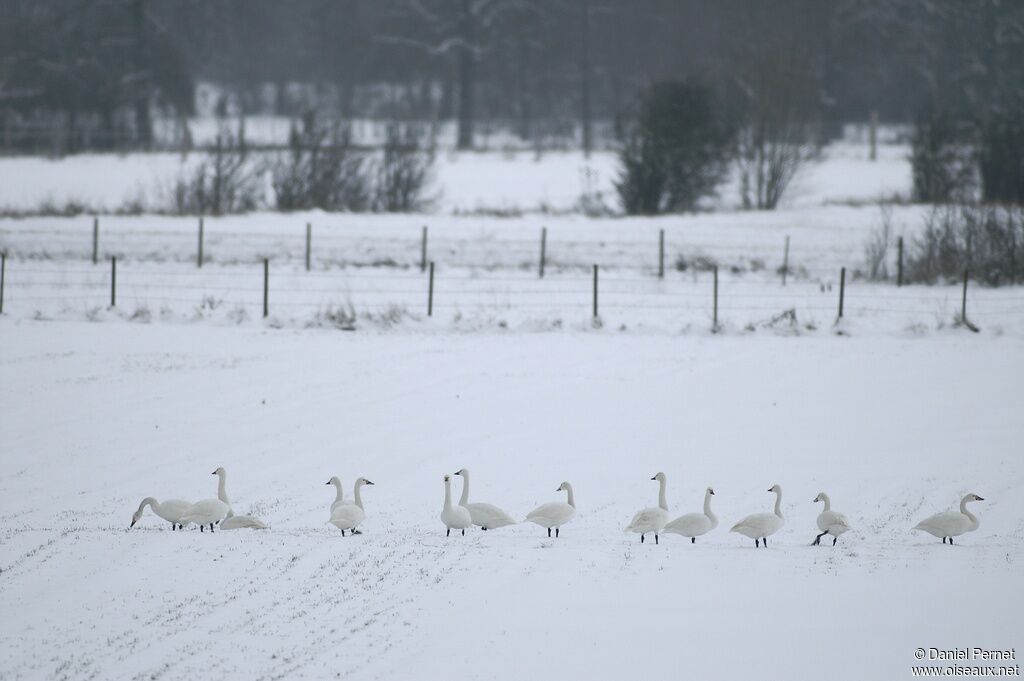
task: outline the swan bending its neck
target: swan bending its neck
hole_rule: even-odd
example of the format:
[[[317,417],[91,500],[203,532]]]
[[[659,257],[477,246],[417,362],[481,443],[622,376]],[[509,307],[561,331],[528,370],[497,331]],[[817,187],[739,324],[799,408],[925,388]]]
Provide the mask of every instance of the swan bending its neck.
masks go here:
[[[668,511],[668,506],[666,498],[666,476],[662,473],[660,473],[654,477],[659,481],[659,507],[664,510]]]
[[[818,495],[822,501],[824,505],[823,512],[828,512],[831,510],[830,497],[825,493],[823,492]]]
[[[576,508],[574,498],[574,492],[572,487],[570,483],[565,482],[561,485],[567,493],[567,502],[570,507]]]

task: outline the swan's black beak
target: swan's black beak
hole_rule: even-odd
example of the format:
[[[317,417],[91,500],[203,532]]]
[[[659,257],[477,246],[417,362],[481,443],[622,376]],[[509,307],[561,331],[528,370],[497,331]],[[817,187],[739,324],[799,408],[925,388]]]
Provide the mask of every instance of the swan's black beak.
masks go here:
[[[374,485],[374,483],[372,481],[366,480],[366,483],[364,484],[370,485]]]
[[[217,473],[218,472],[214,471],[210,474],[212,475],[216,475]]]
[[[324,484],[329,485],[332,483],[329,481]]]
[[[712,489],[710,492],[711,495],[715,495],[715,493]]]
[[[129,529],[130,529],[136,524],[136,520],[134,518],[130,524]]]
[[[655,476],[651,478],[652,481],[656,480],[656,476]]]
[[[977,497],[976,501],[984,501],[984,499],[985,498]]]

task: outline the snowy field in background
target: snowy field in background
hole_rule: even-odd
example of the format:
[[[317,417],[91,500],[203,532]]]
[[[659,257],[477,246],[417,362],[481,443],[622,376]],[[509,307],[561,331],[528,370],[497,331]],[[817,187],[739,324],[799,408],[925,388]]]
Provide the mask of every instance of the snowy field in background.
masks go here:
[[[605,334],[375,334],[180,325],[30,321],[0,317],[0,612],[0,676],[7,678],[324,678],[381,679],[666,678],[909,679],[915,647],[1019,647],[1024,529],[1021,398],[1024,352],[1020,338],[950,331],[922,338],[860,337],[749,338]],[[568,478],[577,490],[579,517],[551,541],[533,524],[445,539],[439,519],[443,475],[466,465],[474,474],[474,498],[498,503],[520,518]],[[151,515],[129,532],[129,518],[143,496],[210,498],[222,464],[236,511],[256,513],[272,526],[267,532],[174,533]],[[665,471],[672,514],[699,510],[704,487],[714,485],[721,526],[694,546],[674,535],[643,545],[620,531],[636,509],[656,503],[656,471]],[[333,474],[367,477],[365,535],[347,539],[325,522],[333,491],[323,484]],[[950,547],[908,529],[931,512],[951,507],[969,490],[980,494],[980,529]],[[782,484],[787,524],[766,551],[726,529],[741,515],[770,509],[772,483]],[[816,493],[824,489],[855,526],[836,546],[813,547]]]
[[[608,207],[619,210],[613,184],[619,173],[615,154],[597,151],[588,161],[580,152],[547,152],[539,156],[529,151],[507,152],[439,153],[429,194],[434,199],[431,211],[440,214],[484,212],[516,213],[577,211],[583,193],[599,196]],[[175,180],[200,161],[200,155],[154,154],[83,154],[54,160],[34,157],[0,157],[0,210],[30,211],[47,202],[58,211],[71,201],[111,212],[135,200],[144,205],[165,205]],[[909,149],[903,145],[882,145],[877,162],[869,162],[867,145],[843,141],[826,147],[822,161],[809,165],[797,176],[782,206],[792,208],[849,203],[860,204],[909,195],[911,184]],[[732,210],[740,205],[737,180],[734,176],[720,188],[719,197],[708,202],[709,207]]]

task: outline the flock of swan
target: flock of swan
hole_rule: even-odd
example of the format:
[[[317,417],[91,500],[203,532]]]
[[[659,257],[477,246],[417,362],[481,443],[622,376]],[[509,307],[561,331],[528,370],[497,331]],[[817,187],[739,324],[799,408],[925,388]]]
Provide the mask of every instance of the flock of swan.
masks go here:
[[[171,523],[173,531],[195,524],[201,531],[219,529],[267,529],[266,525],[254,516],[234,514],[226,491],[226,470],[220,466],[212,474],[218,476],[218,496],[193,503],[177,499],[159,502],[153,497],[146,497],[133,515],[130,528],[140,520],[147,505],[159,517]],[[716,494],[710,486],[705,490],[703,511],[690,513],[671,519],[666,498],[666,475],[660,472],[650,479],[659,483],[658,505],[642,509],[636,513],[624,531],[640,534],[641,544],[648,534],[653,534],[657,545],[661,533],[677,534],[690,539],[692,543],[718,526],[718,519],[711,508],[711,497]],[[519,523],[515,518],[494,504],[469,501],[470,473],[464,468],[452,474],[463,478],[461,496],[457,505],[452,502],[452,475],[444,475],[444,500],[440,518],[446,529],[446,537],[455,529],[464,536],[466,529],[476,526],[486,531]],[[959,511],[943,511],[925,519],[911,529],[926,532],[952,545],[953,538],[978,529],[980,520],[966,508],[968,503],[985,499],[970,492],[961,499]],[[361,534],[359,527],[366,517],[361,494],[362,487],[375,484],[362,476],[355,481],[352,501],[345,499],[341,480],[336,476],[325,483],[336,488],[335,498],[330,507],[330,523],[339,529],[343,536]],[[774,511],[747,515],[729,530],[755,540],[755,547],[767,547],[769,538],[786,524],[782,509],[782,488],[777,483],[767,490],[775,495]],[[575,518],[576,508],[573,487],[569,482],[562,482],[555,492],[566,492],[566,500],[544,503],[526,515],[525,520],[546,529],[548,537],[559,537],[560,529]],[[817,519],[818,532],[812,543],[817,546],[825,535],[832,536],[834,547],[840,536],[851,529],[846,516],[831,509],[830,497],[821,491],[812,502],[822,502],[823,508]]]

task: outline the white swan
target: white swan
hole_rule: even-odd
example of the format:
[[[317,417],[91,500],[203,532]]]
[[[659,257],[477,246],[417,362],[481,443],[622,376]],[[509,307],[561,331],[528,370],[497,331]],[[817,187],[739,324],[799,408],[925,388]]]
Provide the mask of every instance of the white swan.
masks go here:
[[[268,529],[268,526],[254,516],[248,515],[231,515],[222,520],[219,525],[220,529],[224,530],[243,529]]]
[[[559,536],[559,528],[573,519],[576,513],[573,488],[568,481],[562,483],[555,491],[567,491],[567,502],[551,502],[543,504],[532,511],[526,516],[526,520],[547,529],[548,537],[551,538],[551,529],[555,528],[555,538]]]
[[[824,505],[823,511],[817,516],[817,525],[821,533],[816,536],[813,545],[819,545],[822,536],[829,534],[833,536],[833,546],[835,546],[839,536],[849,530],[850,526],[846,517],[842,514],[831,510],[831,505],[829,496],[825,492],[820,492],[813,501],[815,503],[821,501]]]
[[[461,530],[463,537],[465,534],[465,528],[472,526],[472,517],[470,511],[461,505],[453,507],[451,501],[451,477],[445,474],[444,479],[445,493],[443,509],[440,517],[447,529],[446,536],[450,536],[451,529]]]
[[[750,515],[735,524],[730,531],[739,533],[755,540],[755,547],[759,546],[759,539],[767,548],[767,537],[773,535],[781,529],[785,522],[781,509],[782,488],[777,483],[767,491],[776,493],[776,501],[773,513],[759,513]]]
[[[332,515],[334,510],[340,506],[345,504],[342,484],[338,476],[334,476],[325,484],[330,485],[334,485],[336,488],[336,497],[330,508]]]
[[[373,485],[374,483],[360,476],[355,482],[354,489],[354,503],[345,503],[333,509],[329,522],[339,528],[345,537],[345,530],[351,530],[353,535],[362,533],[356,527],[364,520],[365,516],[360,490],[363,485]]]
[[[454,473],[463,477],[464,481],[462,493],[459,505],[468,509],[472,519],[472,524],[479,526],[484,530],[494,529],[518,523],[515,519],[501,509],[489,503],[469,503],[468,499],[469,495],[470,476],[468,469],[464,468]]]
[[[706,489],[704,500],[704,509],[702,513],[691,513],[685,514],[668,523],[664,528],[664,533],[674,533],[691,538],[691,543],[695,543],[696,537],[705,534],[718,526],[718,517],[712,512],[710,502],[712,497],[715,493],[711,487]]]
[[[166,500],[162,503],[158,502],[154,497],[147,497],[140,504],[137,511],[133,514],[130,526],[130,529],[140,520],[147,505],[151,507],[154,514],[172,524],[172,530],[183,528],[181,521],[181,517],[193,504],[185,500],[175,499]]]
[[[186,526],[192,523],[199,525],[202,532],[207,524],[212,533],[214,529],[213,524],[223,521],[231,510],[229,506],[219,499],[207,499],[194,503],[185,511],[180,519],[180,523]]]
[[[973,492],[963,497],[960,503],[959,511],[948,511],[932,515],[921,522],[912,529],[924,531],[936,537],[942,538],[944,545],[948,537],[949,545],[953,545],[953,537],[977,530],[980,524],[979,519],[967,510],[966,503],[985,500]]]
[[[629,525],[623,530],[627,532],[641,533],[641,543],[645,542],[645,534],[653,532],[655,536],[656,544],[658,544],[658,535],[669,519],[668,505],[666,499],[666,476],[662,471],[650,479],[659,481],[659,507],[646,508],[636,513]]]

